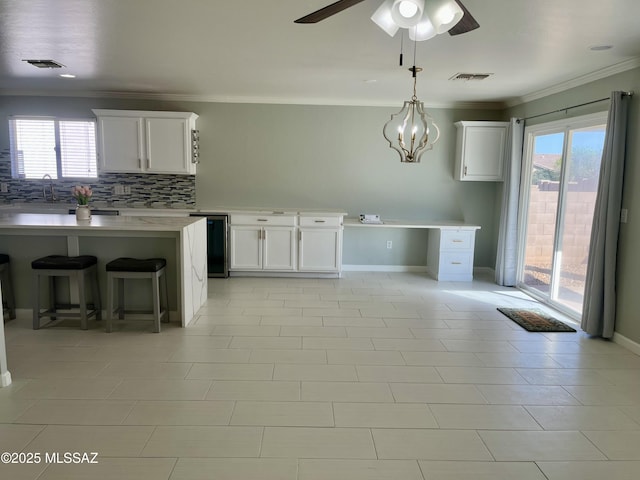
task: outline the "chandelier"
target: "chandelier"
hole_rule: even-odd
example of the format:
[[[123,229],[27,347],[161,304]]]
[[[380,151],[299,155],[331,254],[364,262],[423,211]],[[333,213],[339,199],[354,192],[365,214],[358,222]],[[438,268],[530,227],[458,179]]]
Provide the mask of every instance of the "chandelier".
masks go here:
[[[410,101],[405,101],[402,109],[397,113],[392,115],[390,120],[384,125],[383,134],[391,147],[398,152],[403,163],[419,163],[422,153],[432,148],[439,138],[439,129],[432,119],[425,110],[423,102],[419,101],[416,94],[417,73],[423,70],[415,65],[410,69],[413,77],[413,95]]]
[[[464,12],[455,0],[385,0],[372,16],[372,20],[389,35],[393,37],[400,28],[408,29],[410,39],[416,41],[428,40],[438,34],[447,32],[462,19]]]

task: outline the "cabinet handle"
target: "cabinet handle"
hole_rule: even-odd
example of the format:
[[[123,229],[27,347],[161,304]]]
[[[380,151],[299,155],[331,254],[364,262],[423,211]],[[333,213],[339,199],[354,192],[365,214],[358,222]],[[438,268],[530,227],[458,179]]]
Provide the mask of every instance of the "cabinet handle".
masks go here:
[[[139,157],[138,159],[138,165],[139,169],[142,169],[142,161]]]
[[[147,169],[151,168],[150,167],[150,160],[148,157],[146,160],[147,165]]]
[[[266,242],[267,238],[267,232],[266,230],[262,230],[263,234],[263,238],[262,236],[263,240],[265,240]]]
[[[315,223],[324,223],[327,221],[323,220],[314,220]]]
[[[455,239],[453,239],[452,242],[455,243],[463,243],[463,240]]]
[[[299,240],[301,243],[302,239],[302,231],[299,231]]]
[[[467,174],[467,167],[465,164],[464,169],[464,176],[468,175]]]
[[[262,229],[258,230],[258,240],[261,240],[262,238],[262,230],[260,230]]]
[[[460,265],[463,263],[461,262],[451,262],[452,265]]]
[[[259,219],[261,218],[257,219],[257,221],[262,222],[266,222],[269,220],[267,219]]]

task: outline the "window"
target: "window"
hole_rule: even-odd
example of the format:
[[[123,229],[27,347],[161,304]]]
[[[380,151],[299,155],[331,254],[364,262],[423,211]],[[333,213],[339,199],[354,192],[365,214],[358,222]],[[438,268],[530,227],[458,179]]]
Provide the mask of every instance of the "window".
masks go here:
[[[12,117],[9,121],[11,146],[12,172],[14,178],[31,179],[41,179],[46,175],[50,175],[52,179],[71,178],[97,178],[96,129],[94,120],[66,120],[47,117]]]
[[[522,193],[523,201],[521,236],[523,248],[520,254],[519,286],[535,297],[577,319],[581,315],[591,231],[606,125],[606,112],[529,127],[525,131],[525,145]]]

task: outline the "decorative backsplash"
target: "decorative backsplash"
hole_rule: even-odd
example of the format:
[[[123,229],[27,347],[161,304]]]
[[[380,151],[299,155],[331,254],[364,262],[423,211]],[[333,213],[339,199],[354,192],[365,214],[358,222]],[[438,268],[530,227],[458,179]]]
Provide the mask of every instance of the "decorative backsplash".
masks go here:
[[[53,184],[56,195],[60,202],[72,204],[74,200],[71,194],[72,187],[79,184],[90,185],[93,191],[92,203],[97,202],[110,202],[124,203],[139,206],[143,203],[148,204],[159,202],[166,203],[166,207],[193,208],[196,203],[195,175],[133,174],[101,173],[99,178],[76,181],[67,179],[61,180],[53,180]],[[0,183],[6,183],[8,187],[8,192],[0,194],[0,202],[7,203],[15,201],[26,202],[44,202],[43,187],[49,197],[51,181],[47,180],[32,180],[14,179],[11,175],[11,162],[8,156],[0,155]],[[130,194],[114,194],[115,186],[130,187]]]

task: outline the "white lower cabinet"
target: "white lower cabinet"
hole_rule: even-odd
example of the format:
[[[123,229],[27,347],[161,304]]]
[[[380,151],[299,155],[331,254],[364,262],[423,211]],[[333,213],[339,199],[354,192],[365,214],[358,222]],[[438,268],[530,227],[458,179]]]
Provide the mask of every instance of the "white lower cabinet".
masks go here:
[[[427,259],[427,269],[438,281],[471,281],[473,277],[473,266],[475,239],[475,229],[455,229],[444,228],[430,230],[429,235]]]
[[[283,214],[266,214],[247,212],[230,214],[230,236],[229,240],[230,258],[229,266],[230,272],[251,272],[265,274],[269,273],[340,274],[342,259],[342,215],[328,215],[324,216]]]
[[[262,231],[261,227],[245,226],[230,226],[230,251],[229,266],[230,270],[262,270],[262,262],[263,252],[261,236]]]
[[[300,227],[299,232],[299,271],[333,272],[339,271],[341,266],[341,255],[342,231],[337,228],[306,228]]]
[[[263,270],[284,271],[292,271],[296,269],[296,227],[265,227],[262,232],[263,260],[262,264]]]
[[[268,270],[281,271],[291,271],[296,269],[296,231],[295,227],[267,227],[245,226],[230,226],[230,270],[257,271]]]

